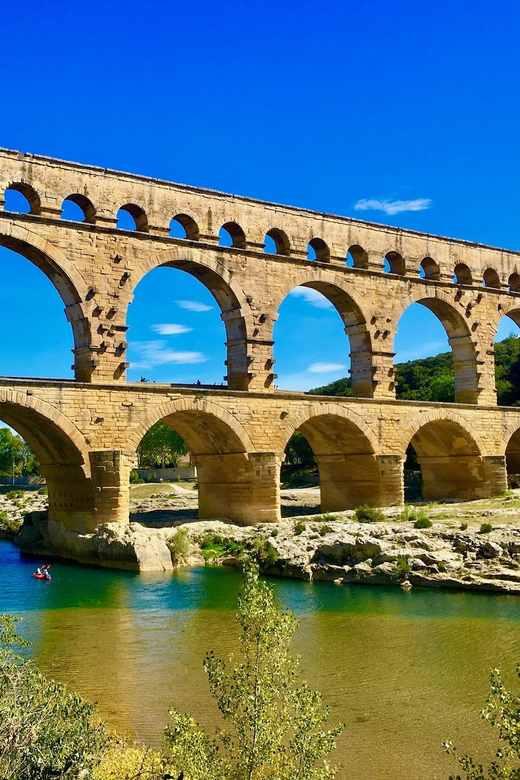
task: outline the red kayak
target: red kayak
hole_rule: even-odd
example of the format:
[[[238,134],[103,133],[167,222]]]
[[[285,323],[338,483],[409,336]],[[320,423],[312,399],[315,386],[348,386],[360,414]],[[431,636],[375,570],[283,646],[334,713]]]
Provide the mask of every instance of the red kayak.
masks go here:
[[[34,572],[32,576],[38,580],[51,581],[51,576],[48,570],[50,568],[50,564],[49,566],[43,566],[39,574],[38,571]]]

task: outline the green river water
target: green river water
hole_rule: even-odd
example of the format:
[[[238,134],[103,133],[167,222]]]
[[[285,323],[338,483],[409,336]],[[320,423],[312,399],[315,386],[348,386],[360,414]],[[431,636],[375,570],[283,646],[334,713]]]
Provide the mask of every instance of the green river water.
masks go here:
[[[488,672],[491,665],[501,668],[508,683],[513,683],[515,663],[520,662],[520,597],[417,589],[408,594],[397,588],[349,586],[286,580],[271,580],[281,602],[295,611],[300,623],[293,647],[302,657],[302,676],[323,693],[331,708],[332,721],[344,721],[347,727],[339,740],[335,758],[345,765],[340,777],[352,780],[437,780],[456,770],[454,760],[444,755],[440,742],[448,737],[470,751],[489,755],[494,743],[493,731],[477,717],[488,691]],[[98,704],[101,713],[114,727],[158,744],[170,705],[193,714],[205,724],[213,725],[215,712],[201,664],[207,648],[225,656],[235,648],[237,634],[233,618],[240,579],[234,569],[202,568],[165,575],[146,575],[54,563],[52,583],[38,582],[30,577],[36,565],[8,542],[0,542],[0,563],[3,573],[0,589],[0,611],[23,616],[23,631],[33,642],[32,653],[42,670]]]

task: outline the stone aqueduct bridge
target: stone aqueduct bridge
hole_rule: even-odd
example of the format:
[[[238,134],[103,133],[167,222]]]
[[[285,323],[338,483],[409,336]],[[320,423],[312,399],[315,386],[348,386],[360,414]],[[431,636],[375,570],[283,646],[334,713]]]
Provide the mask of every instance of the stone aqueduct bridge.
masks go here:
[[[0,149],[0,244],[24,255],[47,275],[62,297],[74,338],[74,381],[0,378],[0,417],[19,432],[33,448],[49,486],[50,516],[77,530],[91,530],[104,521],[128,522],[129,473],[140,438],[160,419],[172,424],[187,441],[199,470],[200,517],[227,516],[243,523],[279,520],[279,472],[286,443],[297,428],[309,439],[319,467],[323,510],[339,510],[365,503],[386,505],[403,500],[403,464],[407,446],[412,443],[420,460],[426,497],[480,497],[506,488],[506,459],[512,471],[520,471],[520,409],[496,407],[493,340],[501,317],[507,314],[520,325],[520,254],[473,244],[52,159]],[[157,266],[178,267],[201,281],[214,295],[227,333],[226,389],[126,383],[127,310],[140,279]],[[340,313],[350,345],[353,398],[329,398],[275,390],[272,329],[282,300],[297,285],[309,286],[325,295]],[[416,301],[436,314],[446,329],[454,356],[456,404],[395,401],[393,343],[401,313]],[[2,194],[10,188],[21,192],[31,205],[28,215],[3,211]],[[85,214],[83,223],[61,219],[63,201],[73,200]],[[118,230],[116,214],[123,207],[135,219],[136,231]],[[185,228],[185,239],[169,237],[172,218]],[[219,228],[228,230],[234,246],[219,246]],[[265,235],[272,237],[277,252],[264,252]],[[306,260],[309,242],[317,260]]]

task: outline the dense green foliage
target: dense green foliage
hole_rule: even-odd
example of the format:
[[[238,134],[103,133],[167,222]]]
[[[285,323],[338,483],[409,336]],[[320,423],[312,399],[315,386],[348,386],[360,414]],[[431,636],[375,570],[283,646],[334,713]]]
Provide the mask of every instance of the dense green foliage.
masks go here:
[[[165,423],[159,422],[150,428],[141,441],[137,449],[138,461],[139,468],[156,468],[175,467],[179,458],[189,452],[188,448],[184,440],[175,430]]]
[[[26,476],[38,474],[38,463],[32,451],[21,437],[14,433],[8,428],[0,428],[0,476],[12,476],[13,472],[13,462],[15,476]]]
[[[397,397],[401,399],[447,402],[453,402],[455,398],[452,352],[448,352],[431,357],[396,364],[395,369],[396,391]],[[520,339],[512,335],[495,344],[496,382],[499,405],[520,405]],[[352,396],[350,378],[343,378],[328,385],[311,390],[313,394],[337,396]]]
[[[26,646],[26,642],[16,635],[16,619],[0,615],[0,777],[4,780],[46,780],[53,777],[66,778],[89,778],[98,764],[107,739],[105,727],[95,715],[95,708],[76,695],[68,692],[65,686],[45,679],[33,663],[25,660],[11,650],[14,645]]]
[[[285,463],[289,465],[296,465],[304,467],[310,467],[314,466],[314,459],[313,452],[307,440],[300,431],[296,431],[291,437],[285,449]]]
[[[338,770],[327,765],[326,758],[334,748],[334,740],[342,729],[323,730],[329,713],[319,694],[297,680],[298,659],[290,657],[289,646],[297,624],[292,613],[280,609],[269,586],[259,580],[257,567],[249,563],[244,570],[244,583],[239,599],[237,621],[241,630],[240,641],[241,659],[232,658],[229,665],[208,652],[204,664],[210,686],[225,726],[213,736],[209,734],[190,716],[174,711],[170,713],[172,722],[165,732],[166,744],[175,772],[184,772],[184,780],[303,780],[327,780],[336,776]]]
[[[491,670],[491,690],[484,708],[481,712],[481,717],[492,726],[497,729],[499,745],[495,754],[495,758],[486,770],[484,765],[471,756],[463,755],[459,757],[459,762],[463,771],[463,775],[450,776],[450,780],[484,780],[520,780],[520,696],[506,688],[502,682],[499,670]],[[456,750],[451,742],[447,742],[443,744],[448,753],[457,754]],[[520,666],[516,670],[520,678]]]

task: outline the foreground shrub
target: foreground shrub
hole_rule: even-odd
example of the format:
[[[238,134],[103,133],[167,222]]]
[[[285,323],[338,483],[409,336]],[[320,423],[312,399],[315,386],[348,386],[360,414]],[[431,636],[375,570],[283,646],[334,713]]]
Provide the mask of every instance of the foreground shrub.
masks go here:
[[[319,535],[323,537],[329,533],[331,533],[333,529],[329,526],[324,524],[320,527],[319,531]]]
[[[65,686],[45,679],[33,663],[24,660],[10,649],[15,645],[24,646],[28,645],[15,632],[15,619],[0,615],[0,777],[4,780],[46,780],[54,777],[68,779],[91,777],[92,770],[98,764],[107,739],[105,728],[96,715],[94,706],[85,702],[77,695],[69,693]]]
[[[460,530],[464,531],[468,529],[468,523],[466,522],[462,522],[460,526]]]
[[[424,529],[431,528],[433,524],[431,520],[425,515],[420,517],[415,520],[414,524],[414,528],[419,529]]]
[[[305,531],[306,527],[306,526],[305,522],[301,521],[297,521],[294,526],[294,533],[295,535],[299,535]]]
[[[387,517],[382,511],[377,508],[366,505],[357,506],[353,517],[354,521],[361,523],[368,523],[383,522],[387,521]]]
[[[16,534],[19,530],[22,522],[12,517],[3,509],[0,513],[0,530],[9,534]]]
[[[468,755],[457,756],[466,780],[515,780],[520,777],[520,695],[507,689],[502,682],[499,670],[493,669],[490,674],[491,690],[485,705],[480,714],[482,719],[497,729],[498,745],[495,754],[495,759],[491,761],[487,769],[479,761]],[[457,750],[451,741],[443,742],[447,754],[457,755]],[[451,775],[449,780],[462,780],[462,774]],[[517,667],[517,673],[520,678],[520,667]]]
[[[44,487],[39,488],[37,492],[39,496],[40,495],[48,495],[48,489],[46,486],[42,486]]]
[[[108,743],[100,764],[94,771],[92,780],[160,780],[171,775],[166,774],[164,758],[161,753],[137,742],[128,742],[113,735]]]
[[[241,658],[236,661],[233,657],[228,664],[208,652],[204,662],[212,694],[216,702],[225,726],[213,735],[205,731],[191,716],[171,710],[171,725],[165,729],[165,743],[168,750],[169,772],[175,778],[183,771],[185,780],[242,780],[268,778],[272,780],[328,780],[336,776],[338,769],[329,767],[325,759],[335,747],[335,737],[341,733],[341,727],[323,730],[329,714],[320,694],[312,691],[306,683],[299,684],[296,675],[299,660],[289,656],[289,645],[297,624],[292,612],[281,610],[276,602],[271,588],[259,580],[257,566],[248,562],[244,569],[244,582],[239,599],[237,621],[241,629],[240,641]]]
[[[173,537],[172,537],[168,543],[168,547],[171,554],[172,562],[177,565],[185,563],[187,560],[189,555],[190,549],[188,534],[186,529],[179,529]]]
[[[406,580],[412,569],[411,565],[407,556],[399,555],[396,560],[394,565],[397,579],[401,581]]]
[[[479,533],[484,534],[491,533],[489,532],[493,531],[493,527],[491,523],[487,522],[481,524],[479,531]]]

